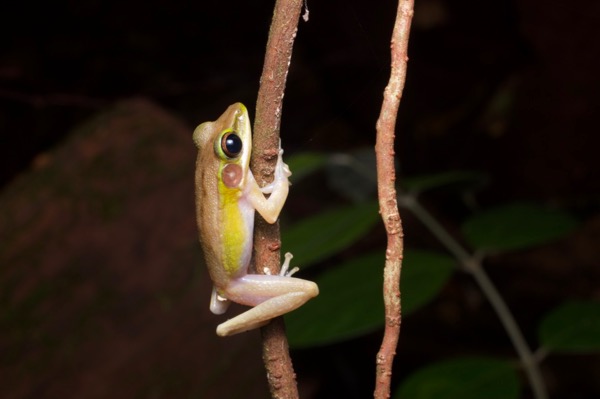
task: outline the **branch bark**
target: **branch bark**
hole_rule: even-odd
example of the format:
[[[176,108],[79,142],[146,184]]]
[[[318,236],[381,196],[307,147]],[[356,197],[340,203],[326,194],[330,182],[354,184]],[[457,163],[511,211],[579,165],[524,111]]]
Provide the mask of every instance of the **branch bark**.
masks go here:
[[[384,335],[381,347],[376,360],[377,367],[374,397],[378,399],[390,398],[392,366],[399,337],[401,321],[400,280],[403,252],[403,233],[401,220],[397,205],[395,185],[394,146],[396,118],[406,77],[408,40],[413,13],[413,0],[399,0],[396,18],[391,41],[391,70],[389,82],[385,89],[381,112],[376,126],[377,132],[377,138],[375,147],[377,162],[378,192],[380,211],[387,233],[387,243],[383,291],[384,297],[386,322]]]
[[[258,183],[262,186],[272,181],[279,145],[279,134],[283,96],[301,9],[303,4],[302,0],[277,0],[275,6],[269,34],[257,102],[254,126],[253,149],[253,157],[251,161],[251,168]],[[280,316],[261,329],[263,344],[263,361],[265,365],[270,390],[272,398],[294,399],[299,397],[284,327],[283,320]],[[255,223],[254,246],[254,261],[260,274],[265,266],[270,270],[271,274],[278,274],[280,266],[280,235],[278,223],[270,225],[257,214]]]

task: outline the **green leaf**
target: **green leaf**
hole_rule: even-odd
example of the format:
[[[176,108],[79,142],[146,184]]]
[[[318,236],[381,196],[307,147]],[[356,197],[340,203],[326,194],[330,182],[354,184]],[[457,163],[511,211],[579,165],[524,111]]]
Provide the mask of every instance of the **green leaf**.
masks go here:
[[[539,339],[542,346],[549,350],[557,352],[595,352],[600,351],[600,302],[584,301],[570,301],[553,310],[542,322],[539,331]]]
[[[415,193],[418,193],[443,187],[455,189],[459,191],[471,191],[482,188],[488,183],[489,179],[487,175],[483,173],[474,171],[463,171],[458,170],[432,174],[415,176],[402,179],[402,185],[405,190]]]
[[[365,334],[382,327],[384,323],[382,292],[384,257],[383,250],[360,257],[325,272],[316,280],[320,290],[320,295],[302,307],[286,316],[287,329],[290,345],[295,348],[317,346],[341,341]],[[405,251],[401,280],[402,304],[402,312],[405,316],[424,305],[437,295],[449,277],[454,265],[454,259],[445,256],[423,251]]]
[[[345,207],[327,211],[299,222],[282,232],[283,251],[290,252],[294,255],[294,262],[304,268],[312,265],[348,247],[367,234],[380,219],[377,201]]]
[[[286,159],[285,161],[288,165],[292,173],[290,179],[292,183],[296,183],[305,177],[313,173],[324,166],[327,160],[327,156],[323,154],[314,152],[305,152],[296,154]]]
[[[382,292],[382,273],[384,257],[383,251],[353,260],[323,273],[316,281],[319,287],[320,295],[300,308],[285,316],[289,342],[292,347],[296,348],[322,345],[340,341],[358,336],[375,330],[383,325],[384,319]]]
[[[403,315],[407,315],[415,311],[428,303],[435,297],[436,297],[447,281],[455,268],[456,262],[452,257],[428,251],[414,250],[405,250],[401,280],[402,308]]]
[[[578,222],[568,213],[556,210],[551,210],[538,205],[525,203],[514,203],[485,211],[475,215],[464,223],[462,230],[469,244],[475,249],[489,251],[504,251],[517,250],[547,243],[567,235],[578,226]]]
[[[519,395],[519,381],[515,371],[508,362],[491,358],[461,358],[441,362],[426,367],[409,376],[394,395],[394,399],[517,399]]]

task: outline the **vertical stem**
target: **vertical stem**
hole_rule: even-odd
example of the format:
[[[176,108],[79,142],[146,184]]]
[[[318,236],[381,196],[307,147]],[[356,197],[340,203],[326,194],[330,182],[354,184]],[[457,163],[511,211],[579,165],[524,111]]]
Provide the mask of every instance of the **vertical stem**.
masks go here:
[[[299,17],[303,0],[277,0],[275,6],[266,49],[264,65],[260,81],[260,86],[258,94],[254,127],[253,148],[253,156],[251,162],[251,168],[258,183],[262,186],[271,181],[279,147],[279,133],[283,96]],[[270,390],[272,398],[293,399],[299,398],[292,362],[290,356],[282,317],[276,319],[261,329],[263,344],[263,361],[265,365]],[[260,266],[258,271],[262,272],[263,268],[268,267],[273,275],[278,273],[280,262],[279,250],[281,246],[278,223],[271,225],[267,223],[257,214],[254,234],[255,264]]]
[[[395,181],[394,148],[396,119],[406,75],[407,65],[407,51],[410,28],[413,12],[413,0],[399,0],[396,18],[391,43],[392,62],[389,82],[385,89],[381,111],[377,124],[377,136],[376,145],[378,192],[380,211],[387,233],[387,243],[383,291],[386,321],[384,335],[380,350],[377,355],[376,384],[374,394],[375,399],[389,398],[392,373],[392,367],[400,332],[401,319],[400,280],[403,252],[403,233],[400,215],[398,209]]]

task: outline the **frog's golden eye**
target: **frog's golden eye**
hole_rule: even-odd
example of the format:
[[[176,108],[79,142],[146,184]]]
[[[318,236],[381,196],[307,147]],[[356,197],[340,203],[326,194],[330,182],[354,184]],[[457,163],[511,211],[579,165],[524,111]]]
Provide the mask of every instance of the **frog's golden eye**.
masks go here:
[[[229,158],[235,158],[241,154],[243,148],[243,144],[242,140],[238,134],[234,131],[229,131],[222,136],[220,145],[223,153]]]

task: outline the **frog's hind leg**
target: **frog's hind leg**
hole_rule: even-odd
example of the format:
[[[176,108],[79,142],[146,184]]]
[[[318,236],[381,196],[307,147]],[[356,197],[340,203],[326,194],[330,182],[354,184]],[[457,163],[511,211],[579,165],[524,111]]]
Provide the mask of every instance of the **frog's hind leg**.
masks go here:
[[[246,275],[238,281],[231,284],[226,290],[227,297],[232,301],[254,307],[243,313],[219,325],[216,333],[221,336],[231,335],[263,326],[271,319],[282,315],[296,309],[318,294],[319,290],[316,284],[311,281],[277,275],[278,276],[258,275]]]
[[[218,336],[229,336],[261,327],[265,325],[273,318],[282,315],[299,307],[305,303],[309,298],[305,292],[293,292],[287,294],[272,298],[223,323],[218,326],[216,331]]]
[[[212,313],[219,315],[225,313],[231,303],[230,301],[223,297],[219,295],[216,287],[213,287],[210,303],[210,309]]]

